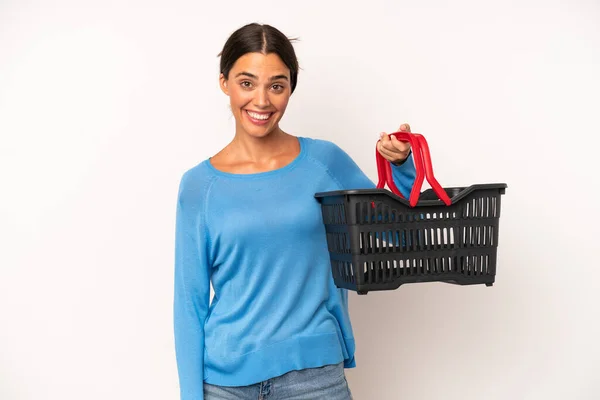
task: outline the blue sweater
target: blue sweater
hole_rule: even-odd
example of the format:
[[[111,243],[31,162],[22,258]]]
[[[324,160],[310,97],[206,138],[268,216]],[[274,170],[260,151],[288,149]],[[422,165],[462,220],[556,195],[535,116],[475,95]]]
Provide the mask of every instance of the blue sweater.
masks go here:
[[[354,367],[355,342],[349,316],[347,291],[336,287],[333,281],[320,205],[313,195],[318,192],[352,189],[375,188],[374,184],[342,149],[328,141],[299,137],[300,153],[288,166],[272,171],[252,174],[232,174],[219,171],[207,159],[185,172],[180,181],[176,216],[174,314],[175,347],[182,400],[203,400],[203,382],[225,386],[251,385],[296,370],[343,362],[346,368]],[[395,183],[407,198],[416,176],[412,157],[400,167],[393,167]],[[210,282],[216,294],[210,303]]]

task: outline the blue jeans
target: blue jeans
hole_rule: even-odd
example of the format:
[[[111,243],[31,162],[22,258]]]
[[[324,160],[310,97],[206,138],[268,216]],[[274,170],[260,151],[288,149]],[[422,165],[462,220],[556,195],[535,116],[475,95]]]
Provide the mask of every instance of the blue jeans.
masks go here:
[[[292,371],[283,375],[250,386],[234,387],[225,387],[204,383],[204,400],[325,400],[352,400],[352,396],[345,377],[343,363],[329,365],[317,368],[312,368],[296,371]]]

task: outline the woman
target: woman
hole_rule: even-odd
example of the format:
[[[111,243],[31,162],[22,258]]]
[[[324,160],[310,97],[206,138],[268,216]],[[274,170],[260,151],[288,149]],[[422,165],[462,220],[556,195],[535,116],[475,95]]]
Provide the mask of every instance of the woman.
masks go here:
[[[185,172],[181,179],[177,204],[174,316],[175,341],[182,400],[217,399],[318,399],[337,400],[352,398],[343,371],[354,366],[355,345],[348,310],[347,291],[336,287],[331,276],[330,261],[320,206],[314,197],[317,192],[346,189],[371,188],[375,186],[345,152],[331,142],[294,136],[281,130],[279,125],[297,82],[298,64],[292,44],[279,30],[267,25],[250,24],[234,32],[225,44],[221,56],[220,88],[229,98],[236,125],[235,137],[222,151]],[[405,196],[409,195],[415,176],[409,145],[382,134],[378,151],[393,164],[395,183]],[[209,304],[210,282],[215,292],[213,302]]]

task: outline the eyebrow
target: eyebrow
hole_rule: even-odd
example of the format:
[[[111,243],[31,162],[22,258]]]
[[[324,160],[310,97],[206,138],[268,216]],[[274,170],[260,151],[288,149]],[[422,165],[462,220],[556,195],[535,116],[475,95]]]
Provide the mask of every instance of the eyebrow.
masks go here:
[[[240,76],[246,76],[254,79],[258,79],[259,78],[255,75],[248,72],[241,72],[236,75],[236,78]],[[280,79],[288,80],[288,78],[286,75],[280,74],[282,75],[277,75],[270,78],[269,81],[274,81]]]

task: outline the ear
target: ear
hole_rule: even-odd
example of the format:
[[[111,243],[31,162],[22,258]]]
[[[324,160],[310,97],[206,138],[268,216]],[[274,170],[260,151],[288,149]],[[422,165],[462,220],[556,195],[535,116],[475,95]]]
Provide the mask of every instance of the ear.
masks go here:
[[[224,94],[229,95],[228,82],[223,73],[222,72],[219,76],[220,87]]]

